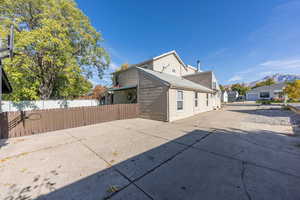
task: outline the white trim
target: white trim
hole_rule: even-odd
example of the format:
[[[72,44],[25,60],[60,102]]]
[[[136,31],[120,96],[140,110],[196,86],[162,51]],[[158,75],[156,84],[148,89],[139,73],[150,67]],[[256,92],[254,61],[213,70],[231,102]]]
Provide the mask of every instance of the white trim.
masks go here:
[[[176,90],[176,111],[178,112],[182,112],[184,109],[184,91],[182,90]],[[179,100],[178,97],[178,92],[182,92],[182,100]],[[182,102],[182,109],[178,109],[178,102]]]

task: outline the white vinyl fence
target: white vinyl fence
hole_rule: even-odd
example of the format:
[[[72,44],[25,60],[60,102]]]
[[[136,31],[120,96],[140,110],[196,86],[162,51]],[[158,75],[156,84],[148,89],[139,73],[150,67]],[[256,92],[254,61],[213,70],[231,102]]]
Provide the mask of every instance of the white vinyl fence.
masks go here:
[[[3,112],[18,111],[38,110],[43,109],[64,108],[79,107],[94,106],[98,106],[100,105],[98,100],[41,100],[37,101],[23,101],[19,102],[5,101],[2,102],[2,108]]]

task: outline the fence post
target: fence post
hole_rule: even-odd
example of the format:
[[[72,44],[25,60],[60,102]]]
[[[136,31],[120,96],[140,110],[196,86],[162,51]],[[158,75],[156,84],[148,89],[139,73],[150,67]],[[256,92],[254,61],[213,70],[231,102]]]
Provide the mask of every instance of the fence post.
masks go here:
[[[121,104],[117,104],[118,106],[118,120],[122,119],[121,118],[120,113],[120,108]]]

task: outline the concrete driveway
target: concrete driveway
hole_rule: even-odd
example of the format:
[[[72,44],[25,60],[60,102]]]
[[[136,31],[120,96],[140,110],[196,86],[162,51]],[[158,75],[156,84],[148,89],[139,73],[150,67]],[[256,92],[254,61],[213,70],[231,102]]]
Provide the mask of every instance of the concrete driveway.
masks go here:
[[[176,200],[183,199],[228,199],[232,200],[277,199],[293,200],[300,199],[300,139],[294,135],[292,125],[299,116],[275,107],[264,107],[253,105],[237,105],[228,106],[222,110],[203,113],[190,118],[170,123],[140,119],[123,120],[72,129],[63,130],[44,134],[0,141],[0,199],[10,200],[19,199],[125,199],[131,200],[164,199]]]

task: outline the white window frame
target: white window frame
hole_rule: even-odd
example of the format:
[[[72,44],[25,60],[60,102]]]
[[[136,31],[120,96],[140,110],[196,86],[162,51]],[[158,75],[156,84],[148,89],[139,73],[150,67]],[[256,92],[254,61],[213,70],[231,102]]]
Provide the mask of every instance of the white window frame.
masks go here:
[[[198,102],[199,96],[198,92],[195,92],[194,95],[194,106],[197,107],[199,106],[199,100]]]
[[[181,90],[177,90],[176,95],[176,110],[179,111],[183,111],[184,107],[184,92]],[[179,105],[178,102],[182,102],[182,107],[180,108],[177,106]],[[179,99],[179,95],[177,94],[181,93],[182,99]]]

